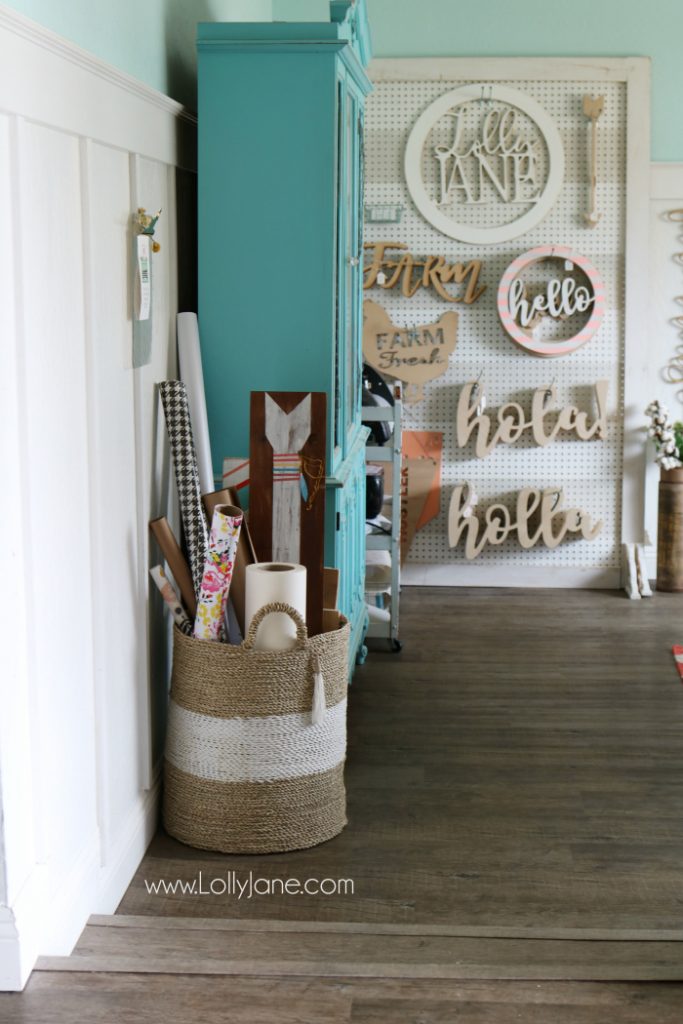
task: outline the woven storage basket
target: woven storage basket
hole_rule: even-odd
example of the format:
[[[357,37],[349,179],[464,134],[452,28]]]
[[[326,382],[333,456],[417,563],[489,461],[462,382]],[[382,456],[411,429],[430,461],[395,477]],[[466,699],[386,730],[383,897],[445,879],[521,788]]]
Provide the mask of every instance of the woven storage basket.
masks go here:
[[[163,816],[166,830],[180,841],[198,848],[229,853],[265,853],[307,848],[339,834],[346,824],[346,800],[343,775],[346,746],[349,623],[341,615],[339,628],[308,639],[306,627],[297,611],[286,604],[265,605],[254,617],[243,644],[236,646],[194,639],[174,629],[174,654],[164,772]],[[271,612],[287,613],[297,626],[296,646],[290,650],[274,652],[253,649],[258,625]],[[317,697],[315,717],[313,711],[314,693]]]

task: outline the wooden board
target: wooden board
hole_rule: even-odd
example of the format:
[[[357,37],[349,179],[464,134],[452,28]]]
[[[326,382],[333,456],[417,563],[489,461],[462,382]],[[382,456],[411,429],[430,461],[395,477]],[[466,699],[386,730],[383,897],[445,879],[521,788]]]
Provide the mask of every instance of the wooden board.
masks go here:
[[[338,605],[339,580],[340,576],[339,569],[329,567],[325,567],[323,571],[323,605],[325,609],[336,609]]]
[[[523,935],[491,936],[458,935],[457,929],[421,932],[419,927],[374,930],[374,925],[348,927],[343,923],[307,925],[264,920],[255,925],[240,922],[186,921],[160,918],[114,916],[89,922],[70,957],[42,957],[37,964],[41,971],[136,971],[140,973],[285,976],[297,975],[377,978],[615,980],[680,980],[683,973],[682,944],[680,940],[645,940],[528,937]]]
[[[82,1020],[87,1005],[89,1024],[108,1024],[112,1021],[140,1021],[185,1024],[192,1018],[231,1024],[264,1024],[264,1020],[285,1024],[380,1024],[421,1020],[429,1024],[453,1024],[456,1020],[489,1024],[510,1024],[511,1020],[525,1024],[680,1024],[683,983],[491,981],[372,979],[279,978],[161,975],[34,972],[24,993],[0,994],[0,1014],[5,1024],[67,1024]]]
[[[288,561],[305,565],[307,570],[307,624],[310,636],[322,631],[325,498],[326,412],[327,395],[323,392],[252,392],[250,432],[250,529],[258,561]],[[302,420],[302,404],[310,402],[310,428],[303,443],[296,442],[295,454],[300,456],[308,497],[306,501],[300,493],[298,502],[290,504],[284,515],[282,508],[278,509],[279,494],[274,490],[274,471],[278,472],[278,460],[273,456],[289,453],[274,453],[272,444],[267,435],[268,427],[267,417],[271,414],[271,434],[281,427],[283,437],[294,436],[281,417],[292,417],[289,423],[295,423],[297,413]],[[289,473],[275,487],[285,489],[289,500],[297,484],[293,477],[297,474],[292,461]],[[274,537],[274,524],[289,521],[289,526]],[[296,431],[301,438],[306,432],[300,424]]]

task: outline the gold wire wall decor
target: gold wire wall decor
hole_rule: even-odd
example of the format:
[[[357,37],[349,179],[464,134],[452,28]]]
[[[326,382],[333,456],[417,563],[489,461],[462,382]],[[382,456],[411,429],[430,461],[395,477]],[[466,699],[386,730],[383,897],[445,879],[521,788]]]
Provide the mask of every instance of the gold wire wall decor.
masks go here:
[[[675,385],[683,385],[683,314],[671,318],[671,322],[677,327],[681,341],[676,347],[673,355],[664,369],[662,374],[665,381]],[[683,207],[666,212],[667,219],[679,225],[683,231]],[[675,262],[683,268],[683,252],[677,252],[672,256]],[[674,300],[683,307],[683,295],[677,295]],[[676,396],[683,401],[683,388],[679,388]],[[683,242],[683,232],[677,237]]]

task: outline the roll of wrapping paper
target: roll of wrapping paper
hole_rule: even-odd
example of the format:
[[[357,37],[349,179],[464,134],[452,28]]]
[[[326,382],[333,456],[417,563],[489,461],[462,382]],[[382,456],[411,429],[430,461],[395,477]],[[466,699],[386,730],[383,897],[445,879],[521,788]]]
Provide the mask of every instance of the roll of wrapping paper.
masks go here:
[[[175,472],[187,551],[196,597],[200,592],[208,548],[207,528],[201,500],[201,492],[186,389],[182,381],[172,380],[159,383],[159,391],[164,411]]]
[[[247,568],[246,607],[247,631],[253,617],[261,607],[274,602],[280,602],[288,604],[295,608],[305,620],[306,612],[307,575],[305,567],[298,564],[297,563],[258,563]],[[278,612],[268,615],[258,629],[254,646],[256,650],[288,650],[296,645],[296,628],[291,618],[286,614]]]
[[[247,522],[246,517],[242,524],[236,556],[232,582],[230,592],[230,598],[242,636],[246,636],[245,608],[246,588],[246,576],[247,566],[254,564],[257,560]],[[209,520],[211,520],[214,508],[220,504],[230,504],[241,508],[236,492],[233,488],[227,488],[203,495],[202,500]]]
[[[193,619],[196,613],[196,598],[192,579],[187,562],[179,546],[166,517],[161,517],[150,522],[149,527],[155,538],[173,576],[189,614]]]
[[[186,387],[194,438],[201,493],[212,491],[215,485],[213,472],[202,364],[197,316],[191,312],[182,312],[177,314],[177,336],[180,376]]]
[[[241,509],[232,505],[219,505],[214,508],[209,539],[208,550],[198,602],[193,634],[194,638],[222,642],[226,639],[225,614],[243,516]]]
[[[167,606],[171,612],[176,623],[183,633],[187,635],[191,635],[193,630],[192,623],[184,609],[177,594],[165,574],[162,565],[157,565],[149,570],[151,576]]]

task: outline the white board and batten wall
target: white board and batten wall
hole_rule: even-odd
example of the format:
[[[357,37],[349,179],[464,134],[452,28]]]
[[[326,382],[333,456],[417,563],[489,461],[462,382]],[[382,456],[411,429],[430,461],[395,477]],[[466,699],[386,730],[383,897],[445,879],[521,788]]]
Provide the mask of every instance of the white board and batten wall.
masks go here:
[[[68,954],[89,913],[113,911],[138,865],[157,822],[159,761],[168,678],[168,632],[155,594],[148,602],[148,519],[165,513],[178,528],[170,465],[155,389],[156,382],[176,375],[175,327],[178,257],[176,237],[177,194],[195,170],[196,125],[179,105],[6,8],[0,6],[0,366],[3,493],[0,531],[3,538],[2,620],[4,641],[0,717],[0,989],[21,988],[38,954]],[[139,206],[163,211],[156,234],[163,248],[153,258],[153,345],[150,365],[132,369],[131,214]]]

